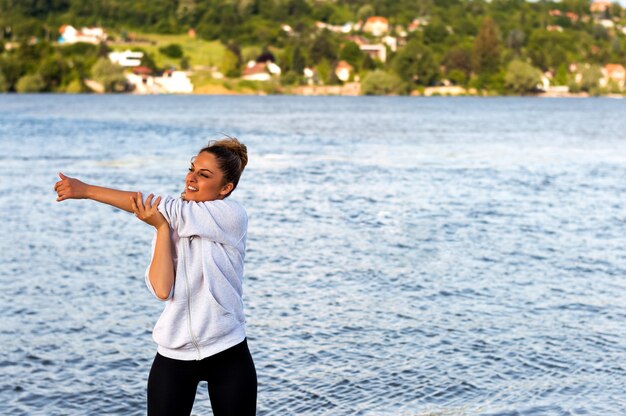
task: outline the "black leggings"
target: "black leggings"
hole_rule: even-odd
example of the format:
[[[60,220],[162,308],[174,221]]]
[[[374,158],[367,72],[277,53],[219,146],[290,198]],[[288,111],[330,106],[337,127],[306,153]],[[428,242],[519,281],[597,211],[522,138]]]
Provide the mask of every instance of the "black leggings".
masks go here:
[[[246,339],[240,343],[219,353],[199,361],[185,361],[168,358],[157,353],[150,372],[148,382],[148,416],[166,415],[171,416],[183,415],[188,416],[191,412],[196,394],[197,386],[200,381],[207,381],[212,410],[215,416],[232,415],[241,416],[256,415],[257,379],[255,367],[248,347]]]

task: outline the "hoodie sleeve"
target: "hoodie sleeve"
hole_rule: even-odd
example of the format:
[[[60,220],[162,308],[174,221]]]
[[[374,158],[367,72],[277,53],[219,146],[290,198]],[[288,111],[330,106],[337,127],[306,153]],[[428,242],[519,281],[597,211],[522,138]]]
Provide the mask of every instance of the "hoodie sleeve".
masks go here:
[[[196,236],[214,241],[225,245],[236,246],[246,234],[247,226],[247,216],[244,209],[236,202],[228,200],[220,200],[201,202],[185,201],[180,198],[174,198],[166,195],[159,204],[158,209],[165,217],[171,228],[175,229],[180,237],[187,237]]]

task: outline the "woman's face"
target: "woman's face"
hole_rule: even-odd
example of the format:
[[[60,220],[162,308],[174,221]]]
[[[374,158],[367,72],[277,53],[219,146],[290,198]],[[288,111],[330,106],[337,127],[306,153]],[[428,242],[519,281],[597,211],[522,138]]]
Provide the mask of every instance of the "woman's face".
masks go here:
[[[229,193],[233,186],[231,182],[223,186],[223,175],[218,166],[215,156],[211,153],[205,152],[201,152],[191,161],[191,165],[185,181],[185,191],[182,196],[187,201],[192,201],[201,202],[222,199]]]

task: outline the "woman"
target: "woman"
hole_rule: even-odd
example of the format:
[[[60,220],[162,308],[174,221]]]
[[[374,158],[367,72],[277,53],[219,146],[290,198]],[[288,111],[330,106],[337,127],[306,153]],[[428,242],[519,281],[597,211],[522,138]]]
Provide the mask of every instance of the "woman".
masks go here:
[[[247,148],[236,139],[229,138],[208,144],[193,158],[185,182],[185,190],[180,198],[148,196],[144,201],[141,194],[89,185],[61,174],[54,188],[58,195],[57,202],[69,199],[90,199],[131,212],[157,230],[152,247],[152,260],[146,272],[146,285],[158,299],[165,301],[165,308],[154,329],[153,337],[159,347],[148,378],[148,415],[190,415],[198,382],[206,380],[214,415],[254,415],[256,411],[257,379],[255,367],[247,345],[242,297],[243,264],[247,232],[247,215],[242,206],[227,198],[236,187],[247,162]]]

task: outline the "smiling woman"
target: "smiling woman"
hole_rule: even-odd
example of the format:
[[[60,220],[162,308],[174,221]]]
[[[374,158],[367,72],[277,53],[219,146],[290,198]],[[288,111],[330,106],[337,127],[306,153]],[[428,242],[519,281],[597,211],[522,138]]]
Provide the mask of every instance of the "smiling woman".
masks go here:
[[[134,213],[139,219],[157,229],[152,246],[152,260],[146,271],[146,283],[149,290],[159,299],[166,302],[164,310],[153,331],[153,337],[158,346],[148,381],[148,415],[189,415],[192,409],[198,383],[207,380],[212,409],[215,415],[254,415],[256,411],[257,381],[255,367],[247,345],[242,296],[243,266],[247,234],[247,214],[241,205],[227,198],[236,187],[247,162],[247,147],[233,137],[208,144],[194,157],[185,179],[185,189],[180,198],[168,196],[155,198],[151,193],[144,201],[141,194],[90,185],[59,173],[61,180],[56,183],[57,201],[69,199],[91,199]]]
[[[199,201],[220,199],[228,196],[237,186],[239,178],[247,163],[247,148],[235,139],[228,139],[210,145],[202,149],[192,160],[186,180],[186,187],[182,197],[188,201]]]

